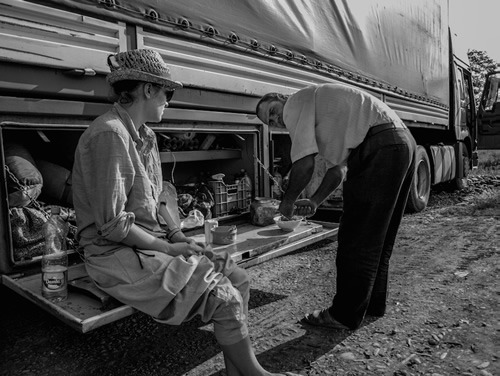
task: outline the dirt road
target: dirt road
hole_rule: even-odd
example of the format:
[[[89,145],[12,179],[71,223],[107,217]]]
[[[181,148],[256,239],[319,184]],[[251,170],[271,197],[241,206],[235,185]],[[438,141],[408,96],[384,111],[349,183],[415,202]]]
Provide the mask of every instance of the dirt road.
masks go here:
[[[376,320],[368,317],[358,331],[332,331],[303,326],[297,322],[300,317],[316,308],[328,306],[335,290],[335,275],[334,262],[336,243],[329,240],[249,269],[253,282],[250,317],[251,336],[260,362],[273,371],[294,371],[303,375],[443,375],[500,375],[499,273],[500,269],[500,177],[477,177],[468,191],[453,194],[434,192],[429,206],[423,213],[405,215],[392,260],[389,308],[385,316]],[[148,317],[138,314],[84,335],[75,332],[35,307],[2,288],[0,294],[2,301],[0,339],[0,375],[123,375],[220,376],[225,375],[220,351],[208,326],[196,321],[179,327],[170,327],[158,324]]]

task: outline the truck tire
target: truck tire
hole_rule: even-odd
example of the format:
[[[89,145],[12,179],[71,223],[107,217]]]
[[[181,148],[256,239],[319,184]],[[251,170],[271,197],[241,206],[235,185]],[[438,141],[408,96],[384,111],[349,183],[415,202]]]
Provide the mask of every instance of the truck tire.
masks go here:
[[[413,183],[410,191],[406,207],[406,211],[412,213],[420,212],[426,208],[430,196],[431,178],[431,171],[429,158],[424,146],[417,146],[416,155],[415,174],[413,179]]]

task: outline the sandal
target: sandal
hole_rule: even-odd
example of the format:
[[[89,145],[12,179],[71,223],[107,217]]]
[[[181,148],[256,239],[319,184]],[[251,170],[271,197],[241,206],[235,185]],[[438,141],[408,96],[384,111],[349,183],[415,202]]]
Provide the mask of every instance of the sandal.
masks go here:
[[[325,327],[333,329],[340,329],[349,330],[349,328],[332,318],[327,308],[323,310],[316,310],[312,313],[307,315],[301,320],[302,322],[310,325],[317,326]]]

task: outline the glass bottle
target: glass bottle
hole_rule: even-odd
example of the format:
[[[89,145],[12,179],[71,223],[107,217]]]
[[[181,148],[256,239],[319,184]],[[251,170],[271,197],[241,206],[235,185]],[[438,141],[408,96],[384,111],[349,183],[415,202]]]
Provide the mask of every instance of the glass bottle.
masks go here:
[[[251,198],[252,196],[252,181],[251,179],[246,171],[247,170],[242,169],[241,172],[242,177],[241,178],[241,182],[245,188],[246,198]]]
[[[44,252],[42,256],[41,266],[42,272],[42,296],[48,300],[54,302],[59,302],[67,299],[68,267],[68,260],[66,239],[69,228],[68,224],[60,215],[60,208],[54,205],[51,209],[51,214],[42,228],[45,240],[45,245]]]
[[[260,197],[256,197],[250,206],[250,217],[252,225],[261,226],[266,226],[274,224],[274,217],[279,214],[278,209],[279,205],[279,201],[272,198]]]
[[[279,171],[280,166],[277,164],[275,164],[273,174],[274,179],[272,183],[272,197],[276,199],[281,199],[282,197],[282,187],[283,179],[281,174]]]

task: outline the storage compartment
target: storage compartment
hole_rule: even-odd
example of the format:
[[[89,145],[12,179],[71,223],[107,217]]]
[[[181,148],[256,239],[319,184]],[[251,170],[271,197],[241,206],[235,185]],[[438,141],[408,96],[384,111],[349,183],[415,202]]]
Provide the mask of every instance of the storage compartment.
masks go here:
[[[74,151],[86,125],[50,124],[27,124],[4,122],[0,130],[0,150],[4,168],[2,188],[5,198],[2,202],[3,224],[3,251],[0,256],[0,268],[3,273],[13,272],[31,265],[38,267],[43,247],[41,227],[45,220],[46,210],[51,204],[63,207],[63,213],[71,219],[72,229],[70,233],[70,253],[74,253],[77,246],[74,236],[76,232],[75,214],[72,205],[71,174],[74,158]],[[199,210],[205,219],[210,218],[227,219],[247,213],[253,194],[259,192],[259,177],[255,161],[259,152],[260,134],[256,128],[248,127],[236,133],[222,127],[215,132],[208,128],[198,127],[195,132],[192,127],[155,125],[163,173],[163,180],[171,183],[176,187],[180,219],[185,221],[193,210]],[[252,182],[250,188],[240,183],[240,176],[244,171]],[[185,230],[200,229],[204,223],[198,223],[194,226],[188,223]],[[213,175],[222,175],[221,180],[214,181]]]
[[[164,180],[172,183],[176,187],[181,220],[189,215],[190,211],[197,209],[203,213],[205,219],[214,218],[222,219],[237,216],[247,212],[253,195],[260,190],[259,183],[260,176],[256,166],[255,158],[259,156],[260,144],[260,133],[256,127],[247,127],[242,129],[237,133],[231,131],[231,127],[220,126],[216,132],[207,127],[196,127],[196,132],[191,128],[170,126],[166,128],[155,126],[158,140]],[[241,177],[246,173],[251,182],[249,187],[243,184]]]
[[[3,123],[0,132],[0,155],[4,168],[1,182],[2,200],[0,205],[2,212],[0,267],[1,273],[26,273],[34,269],[38,271],[44,241],[41,228],[46,219],[48,209],[50,205],[57,205],[62,208],[61,213],[70,222],[69,245],[69,252],[72,259],[80,260],[75,251],[77,244],[75,239],[76,229],[75,213],[72,206],[71,173],[74,157],[74,151],[84,126],[55,125],[43,125]],[[40,189],[33,189],[38,185]]]

